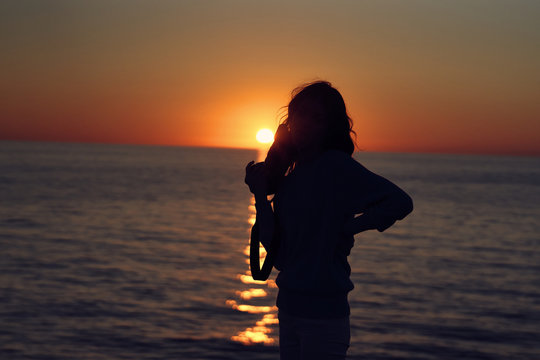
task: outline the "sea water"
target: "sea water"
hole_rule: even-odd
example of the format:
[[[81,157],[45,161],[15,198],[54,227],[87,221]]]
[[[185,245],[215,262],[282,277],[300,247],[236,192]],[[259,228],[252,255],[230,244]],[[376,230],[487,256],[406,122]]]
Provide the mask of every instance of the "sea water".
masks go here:
[[[249,275],[248,252],[249,231],[254,219],[253,201],[243,180],[245,163],[262,155],[250,150],[146,146],[16,142],[0,142],[0,359],[278,359],[278,335],[275,274],[266,282],[254,282]],[[414,198],[415,212],[383,233],[372,231],[357,235],[350,259],[355,288],[350,294],[352,335],[349,359],[540,359],[540,158],[378,153],[363,152],[354,155],[362,164],[399,185]]]

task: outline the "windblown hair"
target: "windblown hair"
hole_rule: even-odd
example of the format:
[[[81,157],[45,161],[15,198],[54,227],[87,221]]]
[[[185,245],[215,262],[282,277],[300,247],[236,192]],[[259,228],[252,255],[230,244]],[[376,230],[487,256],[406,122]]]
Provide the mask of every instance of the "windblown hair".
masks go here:
[[[355,144],[351,136],[354,132],[352,128],[352,121],[347,113],[345,104],[341,94],[327,81],[318,81],[306,84],[293,90],[292,98],[287,107],[287,112],[282,118],[282,124],[278,127],[274,141],[267,154],[265,161],[268,172],[268,194],[274,194],[285,176],[295,168],[298,154],[298,150],[291,140],[290,128],[292,123],[297,128],[304,128],[324,124],[325,134],[322,145],[324,150],[335,150],[342,151],[350,155],[354,152]]]
[[[295,88],[292,92],[292,98],[287,107],[286,119],[282,123],[288,126],[299,117],[305,118],[313,122],[322,122],[326,125],[327,135],[322,146],[326,150],[337,150],[345,152],[351,156],[355,148],[355,143],[351,135],[356,135],[352,128],[352,121],[347,112],[344,100],[340,93],[328,81],[317,81]]]

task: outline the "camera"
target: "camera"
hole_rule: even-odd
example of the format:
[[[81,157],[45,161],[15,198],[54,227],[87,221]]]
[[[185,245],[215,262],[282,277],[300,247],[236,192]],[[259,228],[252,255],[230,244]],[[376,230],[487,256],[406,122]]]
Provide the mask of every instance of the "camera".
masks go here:
[[[285,124],[280,124],[276,132],[274,141],[269,150],[265,159],[265,163],[268,173],[268,194],[274,194],[281,180],[293,163],[295,158],[295,147],[292,141],[291,135],[288,128]]]

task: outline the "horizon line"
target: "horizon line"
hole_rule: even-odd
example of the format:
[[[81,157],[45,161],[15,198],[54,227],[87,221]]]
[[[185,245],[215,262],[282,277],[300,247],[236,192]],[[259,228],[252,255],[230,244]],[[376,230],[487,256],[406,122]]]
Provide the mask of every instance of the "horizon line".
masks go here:
[[[217,149],[244,150],[260,151],[269,148],[264,146],[258,147],[244,147],[240,146],[214,145],[167,144],[147,143],[116,142],[98,141],[53,140],[16,139],[0,139],[0,142],[21,142],[44,143],[75,144],[102,145],[114,145],[137,146],[160,147],[174,147],[197,148]],[[540,157],[540,152],[507,152],[485,151],[474,151],[430,150],[423,151],[415,150],[378,150],[360,149],[356,148],[353,154],[364,153],[377,153],[400,154],[413,154],[452,155],[475,156],[496,156],[519,157]]]

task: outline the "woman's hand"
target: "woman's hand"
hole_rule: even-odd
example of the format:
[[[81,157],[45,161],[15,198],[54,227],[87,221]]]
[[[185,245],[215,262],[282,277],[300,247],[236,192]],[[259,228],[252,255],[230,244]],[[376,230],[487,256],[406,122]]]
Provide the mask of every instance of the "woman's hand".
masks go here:
[[[346,235],[354,235],[364,231],[376,229],[380,232],[385,230],[394,224],[396,220],[392,218],[378,217],[374,217],[370,212],[366,212],[345,222],[343,226],[343,233]]]
[[[267,182],[267,171],[266,166],[264,162],[254,163],[256,162],[252,161],[247,164],[246,169],[245,183],[249,186],[250,190],[255,196],[255,197],[266,198],[268,185]]]

